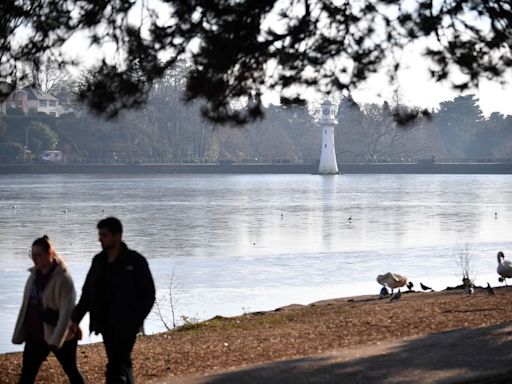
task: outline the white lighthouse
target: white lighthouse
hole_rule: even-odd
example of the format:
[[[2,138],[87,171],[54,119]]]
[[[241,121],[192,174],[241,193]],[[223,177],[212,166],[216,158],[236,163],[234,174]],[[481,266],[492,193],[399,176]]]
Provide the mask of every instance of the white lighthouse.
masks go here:
[[[334,175],[339,173],[336,158],[334,138],[334,128],[337,123],[335,117],[335,106],[330,101],[326,100],[321,103],[321,116],[318,122],[322,130],[322,146],[318,173],[325,175]]]

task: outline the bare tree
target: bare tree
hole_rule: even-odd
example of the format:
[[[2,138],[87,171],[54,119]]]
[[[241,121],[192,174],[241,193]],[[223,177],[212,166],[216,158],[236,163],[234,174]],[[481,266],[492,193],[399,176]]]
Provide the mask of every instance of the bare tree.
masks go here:
[[[41,62],[26,62],[24,65],[22,77],[24,80],[22,83],[35,86],[45,92],[52,94],[56,92],[61,85],[69,81],[71,78],[71,73],[61,66],[55,61],[49,58]]]
[[[179,301],[178,297],[178,293],[180,289],[180,284],[176,280],[175,272],[175,268],[173,268],[169,280],[169,289],[168,296],[155,301],[155,312],[167,330],[170,330],[177,327],[176,320],[176,311],[177,305]],[[162,304],[161,302],[166,300],[168,298],[168,304],[170,309],[171,315],[171,326],[169,323],[161,308]]]
[[[464,286],[470,285],[474,282],[475,277],[473,273],[472,262],[473,255],[467,243],[463,247],[459,247],[453,255],[454,260],[457,266],[458,270],[462,275],[462,281]]]

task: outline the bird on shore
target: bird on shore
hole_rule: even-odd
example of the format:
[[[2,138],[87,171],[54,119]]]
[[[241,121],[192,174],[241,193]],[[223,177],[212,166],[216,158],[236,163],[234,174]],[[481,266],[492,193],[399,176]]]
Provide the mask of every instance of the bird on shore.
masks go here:
[[[381,299],[389,295],[389,292],[386,285],[384,285],[380,291],[379,298],[380,299]]]
[[[495,295],[494,289],[490,286],[489,281],[487,284],[486,292],[487,291],[489,295]]]
[[[406,285],[409,291],[411,291],[414,286],[414,284],[412,282],[408,282]]]
[[[377,282],[382,285],[385,286],[385,285],[391,289],[391,294],[395,288],[399,288],[405,286],[407,283],[407,278],[408,277],[397,274],[389,272],[386,273],[382,275],[377,275]]]
[[[463,287],[467,294],[472,295],[474,294],[474,289],[473,282],[467,277],[465,277],[462,279],[463,283]]]
[[[398,300],[401,298],[401,292],[399,288],[398,291],[398,292],[391,296],[393,297],[390,298],[390,302]]]
[[[512,262],[508,260],[505,260],[504,252],[500,251],[499,251],[497,255],[498,264],[497,271],[497,272],[500,276],[499,281],[502,282],[504,281],[506,286],[507,284],[506,279],[508,278],[512,278]]]
[[[434,291],[431,287],[427,286],[420,282],[420,286],[422,290],[426,291],[431,290],[429,291]]]

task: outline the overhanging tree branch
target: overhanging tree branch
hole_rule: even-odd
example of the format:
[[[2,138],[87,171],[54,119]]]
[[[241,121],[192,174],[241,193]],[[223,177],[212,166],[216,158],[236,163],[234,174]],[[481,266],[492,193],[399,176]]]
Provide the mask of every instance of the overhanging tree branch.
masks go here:
[[[100,47],[107,42],[113,43],[117,53],[112,60],[99,60],[95,71],[79,94],[94,111],[109,117],[116,116],[120,110],[139,106],[147,100],[149,87],[180,59],[189,61],[192,68],[188,75],[184,96],[186,101],[203,100],[202,114],[210,120],[221,123],[241,124],[262,117],[261,95],[267,90],[278,91],[286,102],[296,104],[305,102],[299,90],[311,86],[324,93],[354,90],[373,73],[380,71],[389,58],[393,62],[388,74],[392,81],[400,67],[398,55],[406,46],[420,40],[434,42],[422,53],[432,63],[431,74],[435,81],[451,79],[453,88],[462,90],[477,86],[483,77],[503,81],[512,66],[512,3],[498,0],[418,0],[414,2],[402,0],[370,0],[333,2],[328,0],[163,0],[159,3],[168,7],[166,17],[150,7],[148,2],[140,5],[147,10],[142,17],[137,15],[137,26],[131,23],[130,14],[136,11],[134,0],[124,0],[89,2],[81,0],[5,0],[0,3],[0,81],[15,81],[19,63],[30,61],[37,64],[49,56],[61,65],[73,64],[64,59],[61,50],[64,43],[79,32],[87,32],[92,46]],[[231,107],[233,101],[251,100],[249,107],[241,111]],[[462,73],[463,79],[455,83],[454,72]],[[275,68],[275,76],[269,76],[270,67]]]

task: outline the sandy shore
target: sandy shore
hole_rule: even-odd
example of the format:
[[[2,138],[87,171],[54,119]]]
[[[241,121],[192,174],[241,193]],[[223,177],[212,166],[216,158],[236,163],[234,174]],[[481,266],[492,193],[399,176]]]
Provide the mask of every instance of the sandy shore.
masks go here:
[[[478,328],[512,321],[512,286],[496,289],[493,297],[484,290],[477,289],[471,297],[461,290],[430,293],[417,292],[404,294],[400,300],[391,303],[386,299],[380,300],[375,296],[371,296],[326,300],[305,306],[293,305],[268,312],[259,312],[231,318],[216,318],[169,332],[148,336],[139,336],[133,353],[135,374],[138,382],[195,374],[210,373],[236,367],[318,354],[340,349],[374,345],[445,331],[463,328]],[[79,367],[89,383],[103,383],[105,356],[102,343],[80,346],[78,353]],[[0,383],[15,383],[19,376],[21,365],[21,353],[0,354]],[[50,356],[38,375],[38,383],[66,383],[67,379],[54,357]]]

